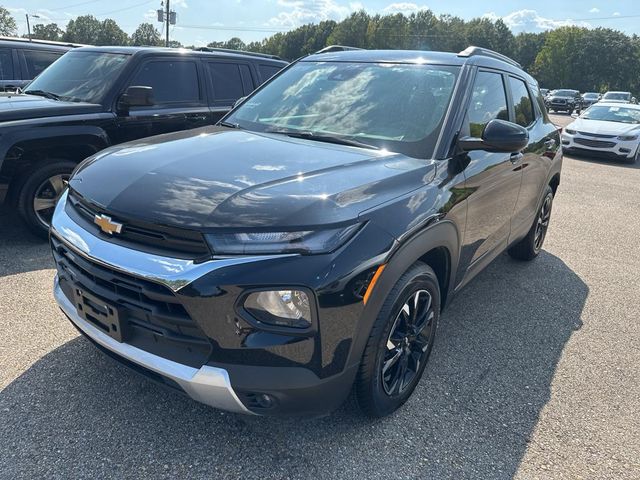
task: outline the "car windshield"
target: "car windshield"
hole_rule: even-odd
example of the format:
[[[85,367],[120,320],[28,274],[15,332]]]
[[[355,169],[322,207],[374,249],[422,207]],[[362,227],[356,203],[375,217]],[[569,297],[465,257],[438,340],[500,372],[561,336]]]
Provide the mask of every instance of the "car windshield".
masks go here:
[[[459,67],[430,65],[327,62],[299,62],[278,76],[224,120],[251,131],[298,134],[304,133],[307,139],[332,137],[356,142],[419,158],[429,158],[432,154],[458,77]]]
[[[596,93],[586,93],[582,96],[587,99],[597,98],[598,96],[598,94]]]
[[[609,100],[629,100],[630,96],[630,93],[620,92],[609,92],[605,94],[603,98]]]
[[[575,96],[577,92],[574,90],[556,90],[554,93],[554,95],[559,96],[571,97]]]
[[[604,106],[596,104],[590,108],[580,117],[584,119],[617,122],[621,123],[640,124],[640,109],[637,109],[620,106]]]
[[[24,92],[29,93],[49,94],[53,97],[68,101],[96,103],[100,103],[107,92],[111,87],[130,57],[129,55],[106,53],[100,52],[72,51],[67,53],[52,64],[30,83]]]

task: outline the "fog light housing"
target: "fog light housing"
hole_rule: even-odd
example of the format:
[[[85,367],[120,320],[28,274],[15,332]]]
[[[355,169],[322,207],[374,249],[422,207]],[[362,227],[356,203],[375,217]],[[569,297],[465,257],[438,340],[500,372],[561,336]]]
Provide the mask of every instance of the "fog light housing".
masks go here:
[[[281,290],[262,291],[250,293],[246,298],[244,302],[244,308],[248,312],[258,321],[267,325],[300,329],[305,329],[311,327],[311,311],[310,296],[305,291],[293,289],[285,289]]]

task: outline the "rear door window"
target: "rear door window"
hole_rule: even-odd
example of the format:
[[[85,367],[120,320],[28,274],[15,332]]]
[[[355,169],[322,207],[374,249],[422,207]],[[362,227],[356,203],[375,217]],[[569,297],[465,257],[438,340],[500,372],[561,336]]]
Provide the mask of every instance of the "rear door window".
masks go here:
[[[2,48],[0,51],[0,80],[13,80],[17,78],[14,75],[12,53],[11,49],[7,48]]]
[[[258,67],[260,74],[262,82],[265,82],[281,70],[282,67],[277,66],[273,65],[260,64]]]
[[[27,69],[28,79],[32,79],[39,75],[43,71],[52,63],[62,56],[63,52],[56,52],[37,50],[22,50]]]
[[[515,114],[515,123],[524,127],[527,127],[533,124],[535,120],[533,105],[528,90],[524,81],[513,77],[509,77],[512,98]]]
[[[129,83],[130,86],[148,86],[153,88],[153,96],[155,105],[160,106],[175,104],[199,104],[201,99],[196,61],[170,60],[153,60],[144,64]]]
[[[214,102],[218,104],[231,105],[237,100],[247,94],[253,89],[251,85],[244,85],[248,82],[243,81],[243,77],[249,76],[246,80],[250,80],[250,73],[248,65],[226,62],[208,62],[206,63],[214,96]]]

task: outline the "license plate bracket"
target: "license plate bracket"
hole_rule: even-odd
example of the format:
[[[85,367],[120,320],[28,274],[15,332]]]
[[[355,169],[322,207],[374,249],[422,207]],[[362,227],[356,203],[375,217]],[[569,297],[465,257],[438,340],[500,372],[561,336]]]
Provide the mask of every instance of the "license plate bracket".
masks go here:
[[[78,314],[84,319],[105,333],[119,342],[123,342],[126,337],[125,324],[121,319],[121,313],[117,307],[86,291],[79,286],[74,287],[75,301]]]

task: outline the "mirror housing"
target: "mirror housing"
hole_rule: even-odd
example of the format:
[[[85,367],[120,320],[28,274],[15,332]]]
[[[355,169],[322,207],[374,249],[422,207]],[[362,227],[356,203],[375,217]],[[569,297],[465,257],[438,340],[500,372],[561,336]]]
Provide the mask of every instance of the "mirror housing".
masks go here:
[[[484,127],[481,138],[466,137],[459,140],[458,144],[463,151],[481,150],[485,150],[493,152],[508,152],[513,153],[521,151],[528,145],[529,139],[529,135],[527,129],[512,122],[496,119],[488,122]]]
[[[130,107],[142,107],[154,105],[153,94],[153,88],[149,86],[129,86],[122,95],[118,98],[118,110],[123,111],[128,111]]]

